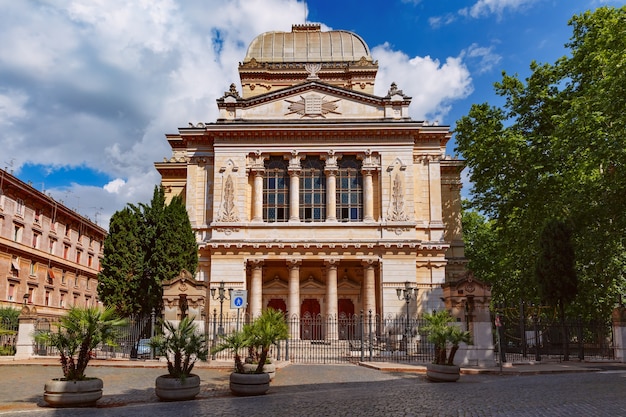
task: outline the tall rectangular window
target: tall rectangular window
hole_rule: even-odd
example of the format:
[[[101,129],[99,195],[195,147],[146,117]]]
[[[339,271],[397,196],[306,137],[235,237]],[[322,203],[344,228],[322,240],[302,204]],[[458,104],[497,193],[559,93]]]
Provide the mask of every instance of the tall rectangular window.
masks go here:
[[[289,220],[289,177],[287,167],[287,162],[281,156],[272,156],[266,162],[265,169],[263,193],[263,215],[264,221],[271,222],[285,222]]]
[[[324,171],[324,164],[319,158],[307,157],[302,163],[302,169],[300,175],[300,186],[299,195],[300,217],[301,221],[312,222],[321,222],[326,220],[326,177]]]
[[[23,227],[20,225],[14,224],[14,232],[13,237],[15,242],[22,243],[22,241]]]
[[[15,301],[15,285],[11,283],[12,284],[9,284],[7,300],[10,301]]]
[[[34,230],[33,234],[32,245],[33,248],[37,249],[39,248],[41,235],[39,232],[35,232]]]
[[[355,156],[345,156],[338,162],[339,168],[337,178],[337,210],[336,214],[338,221],[351,222],[362,221],[363,217],[363,183],[361,169],[361,163],[357,160]]]
[[[23,200],[18,198],[17,200],[16,198],[16,214],[19,216],[23,216],[24,214],[24,202]]]

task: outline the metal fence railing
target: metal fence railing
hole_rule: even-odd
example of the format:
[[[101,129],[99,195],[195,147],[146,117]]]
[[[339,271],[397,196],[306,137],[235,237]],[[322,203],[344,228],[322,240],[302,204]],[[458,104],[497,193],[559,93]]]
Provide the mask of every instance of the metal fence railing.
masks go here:
[[[0,321],[0,356],[11,356],[15,354],[19,327],[17,320],[12,320],[8,318],[2,318]]]

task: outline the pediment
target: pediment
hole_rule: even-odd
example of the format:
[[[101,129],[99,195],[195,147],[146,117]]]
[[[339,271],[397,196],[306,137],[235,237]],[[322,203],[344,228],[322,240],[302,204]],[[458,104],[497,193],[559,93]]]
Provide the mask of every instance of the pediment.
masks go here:
[[[237,99],[236,103],[228,102],[224,99],[217,100],[221,110],[229,110],[221,113],[226,116],[230,115],[234,118],[241,120],[283,120],[287,121],[332,120],[346,119],[351,120],[365,120],[370,119],[379,120],[385,117],[386,98],[379,97],[318,82],[309,82],[247,99]]]
[[[276,277],[272,279],[263,283],[263,289],[264,291],[275,290],[288,290],[288,283],[280,278]]]
[[[300,289],[301,287],[301,291],[314,289],[317,290],[325,290],[325,286],[324,283],[323,283],[311,276],[310,277],[301,282]]]

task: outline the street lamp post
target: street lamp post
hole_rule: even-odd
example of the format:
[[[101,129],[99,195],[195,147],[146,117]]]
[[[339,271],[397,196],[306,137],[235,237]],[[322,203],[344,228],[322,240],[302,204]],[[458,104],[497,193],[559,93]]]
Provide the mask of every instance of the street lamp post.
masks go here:
[[[217,290],[218,290],[218,294],[216,297],[216,288],[210,288],[211,295],[214,300],[219,300],[220,304],[220,312],[218,334],[220,335],[224,335],[223,322],[223,304],[224,300],[230,300],[233,289],[231,288],[228,289],[228,296],[225,295],[226,291],[225,286],[223,281],[221,281],[219,286]]]
[[[418,289],[410,286],[410,282],[406,280],[404,288],[397,288],[396,290],[397,296],[399,300],[404,300],[406,304],[406,322],[404,338],[405,345],[405,349],[408,353],[409,340],[411,335],[409,306],[411,300],[417,298]]]

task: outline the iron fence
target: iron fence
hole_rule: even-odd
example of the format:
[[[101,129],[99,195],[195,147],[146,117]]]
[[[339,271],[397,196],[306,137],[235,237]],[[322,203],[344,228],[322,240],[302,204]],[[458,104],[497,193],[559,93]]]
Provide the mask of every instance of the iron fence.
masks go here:
[[[585,360],[614,360],[614,349],[612,325],[610,321],[600,321],[576,319],[568,319],[562,323],[558,320],[544,316],[536,316],[517,318],[503,315],[499,321],[502,326],[494,328],[494,332],[497,360],[502,362],[537,361],[544,359],[568,360],[572,359]]]
[[[9,318],[2,318],[0,321],[0,356],[11,356],[15,354],[18,334],[19,325],[17,320],[13,320]]]
[[[92,358],[102,359],[115,358],[140,359],[147,359],[153,357],[153,353],[148,343],[149,339],[159,330],[154,324],[155,320],[155,316],[130,316],[125,326],[117,329],[117,335],[113,344],[109,345],[102,343],[91,351]],[[33,354],[40,356],[58,356],[58,350],[54,347],[47,344],[33,340]],[[41,318],[36,320],[34,327],[35,333],[47,331],[56,331],[56,322],[47,318]]]
[[[326,364],[362,361],[382,361],[428,363],[434,359],[434,346],[427,341],[427,335],[421,330],[425,324],[421,317],[408,319],[404,316],[363,315],[326,316],[322,315],[289,316],[286,320],[291,338],[281,341],[271,349],[271,356],[281,360],[285,360],[295,363],[321,363]],[[207,336],[213,345],[219,342],[221,328],[223,335],[230,334],[249,322],[249,316],[240,317],[238,321],[235,317],[224,316],[220,319],[212,316],[205,326]],[[213,359],[224,360],[232,360],[231,353],[225,351],[213,355]],[[247,352],[241,351],[242,357],[247,357]]]

